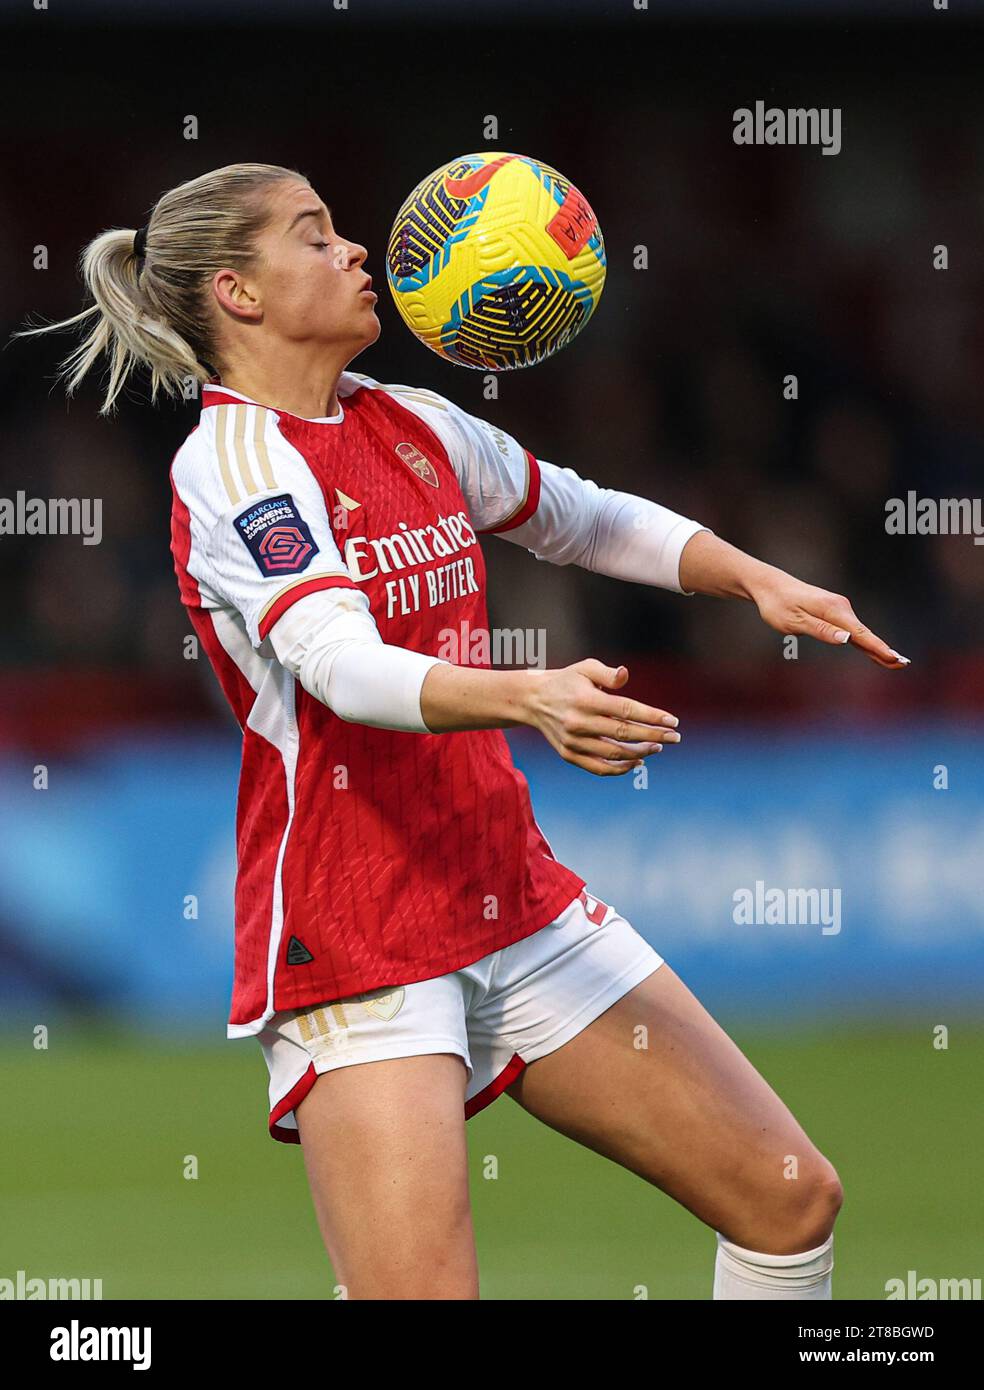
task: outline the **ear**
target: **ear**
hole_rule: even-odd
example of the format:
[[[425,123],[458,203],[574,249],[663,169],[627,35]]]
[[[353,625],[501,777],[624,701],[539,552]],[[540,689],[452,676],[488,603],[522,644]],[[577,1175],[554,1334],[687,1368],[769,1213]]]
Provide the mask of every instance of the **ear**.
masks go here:
[[[235,318],[258,321],[262,316],[262,307],[255,291],[241,272],[228,268],[223,268],[215,273],[212,283],[212,291],[220,307]]]

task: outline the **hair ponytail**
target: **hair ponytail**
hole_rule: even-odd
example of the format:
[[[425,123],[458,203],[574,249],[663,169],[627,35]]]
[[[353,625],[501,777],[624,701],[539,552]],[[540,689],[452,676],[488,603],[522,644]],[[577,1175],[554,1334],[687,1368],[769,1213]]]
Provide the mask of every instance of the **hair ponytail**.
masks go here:
[[[100,415],[112,414],[118,394],[139,365],[150,369],[151,399],[155,404],[160,390],[171,396],[182,396],[190,377],[203,383],[216,372],[212,364],[218,353],[209,288],[214,272],[225,266],[243,270],[257,257],[256,239],[267,223],[265,194],[272,183],[288,178],[309,182],[300,172],[272,164],[235,164],[204,174],[161,195],[147,223],[145,255],[138,258],[134,248],[135,231],[119,229],[104,231],[86,246],[80,259],[80,274],[93,303],[72,318],[15,332],[16,338],[66,329],[95,320],[88,335],[59,365],[58,377],[67,378],[66,393],[70,397],[103,353],[109,358],[110,373]]]

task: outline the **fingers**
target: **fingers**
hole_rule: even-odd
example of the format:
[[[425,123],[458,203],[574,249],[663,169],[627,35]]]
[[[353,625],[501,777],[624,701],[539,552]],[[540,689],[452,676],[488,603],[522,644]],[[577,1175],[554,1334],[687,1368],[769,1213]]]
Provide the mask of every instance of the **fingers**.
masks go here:
[[[680,721],[670,712],[626,697],[606,694],[606,688],[622,686],[628,677],[627,667],[611,668],[596,660],[589,658],[575,664],[573,668],[596,685],[597,689],[572,705],[565,723],[568,733],[609,737],[621,742],[679,742],[679,737],[671,738],[666,731],[675,729]]]
[[[629,676],[626,666],[610,667],[595,659],[589,658],[574,664],[573,669],[592,683],[595,690],[585,689],[567,710],[551,740],[563,759],[596,775],[604,776],[623,775],[642,765],[645,758],[662,751],[662,744],[680,742],[681,736],[676,730],[679,720],[670,712],[632,699],[607,693],[624,685]]]
[[[640,764],[633,762],[618,763],[610,761],[590,758],[575,758],[573,763],[598,776],[621,776],[630,772]]]
[[[909,659],[901,655],[852,615],[853,620],[845,625],[849,632],[849,641],[867,654],[878,664],[890,668],[903,668],[910,664]]]
[[[846,599],[842,599],[823,618],[808,614],[804,625],[807,632],[819,640],[831,644],[854,644],[878,664],[886,668],[900,669],[910,664],[909,660],[893,649],[861,622]]]
[[[645,745],[652,744],[679,743],[682,737],[679,731],[649,724],[623,720],[602,715],[595,715],[586,720],[583,729],[578,729],[574,733],[595,737],[600,737],[620,743],[639,744]]]
[[[596,659],[590,658],[574,663],[574,668],[589,679],[596,685],[607,688],[616,689],[622,686],[628,678],[628,672],[626,667],[622,666],[615,668],[609,667]]]
[[[805,634],[813,637],[819,641],[834,645],[845,644],[849,641],[851,635],[849,631],[832,622],[821,619],[808,614],[802,620],[802,629]]]
[[[649,741],[641,742],[626,742],[607,737],[572,737],[557,749],[565,761],[598,775],[606,776],[623,775],[643,765],[646,758],[662,752],[662,743]]]
[[[628,678],[628,670],[624,665],[613,668],[591,657],[573,664],[572,668],[592,681],[600,690],[617,689],[624,685]],[[624,716],[643,722],[674,725],[679,722],[676,717],[666,711],[630,700],[625,697],[627,705],[632,707],[632,712]]]
[[[560,753],[564,760],[574,766],[578,766],[597,776],[622,776],[642,765],[642,759],[634,758],[626,760],[605,758],[577,753],[570,750],[564,750]]]
[[[602,696],[591,707],[573,715],[567,732],[576,736],[604,737],[622,743],[679,743],[682,736],[677,731],[678,719],[668,712],[627,699]]]
[[[640,742],[628,742],[607,737],[582,737],[569,740],[566,745],[567,750],[583,756],[596,758],[606,761],[626,761],[633,765],[646,757],[662,752],[662,743],[650,741]]]
[[[654,728],[676,729],[679,724],[679,719],[668,711],[633,700],[624,699],[619,702],[617,708],[609,711],[611,716],[627,722]],[[615,697],[611,697],[605,702],[608,706],[616,704]]]

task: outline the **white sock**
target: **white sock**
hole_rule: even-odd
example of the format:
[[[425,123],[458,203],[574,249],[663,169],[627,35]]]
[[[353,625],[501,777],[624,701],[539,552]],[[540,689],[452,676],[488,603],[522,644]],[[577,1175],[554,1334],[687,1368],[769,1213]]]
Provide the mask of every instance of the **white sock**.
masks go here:
[[[804,1252],[781,1255],[757,1253],[735,1245],[716,1232],[718,1242],[712,1300],[828,1300],[832,1299],[831,1274],[833,1268],[832,1233],[821,1246]]]

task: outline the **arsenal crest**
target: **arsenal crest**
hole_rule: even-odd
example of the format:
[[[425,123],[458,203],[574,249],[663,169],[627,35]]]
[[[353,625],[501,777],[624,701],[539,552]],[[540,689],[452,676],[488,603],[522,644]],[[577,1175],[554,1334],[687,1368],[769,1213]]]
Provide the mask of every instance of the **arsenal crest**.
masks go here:
[[[405,990],[402,986],[394,990],[387,987],[383,987],[363,993],[358,996],[369,1014],[384,1021],[389,1021],[398,1013],[404,1002]]]
[[[440,486],[439,478],[435,467],[416,446],[408,442],[402,442],[395,446],[395,451],[398,457],[413,470],[415,474],[428,484],[436,488]]]

